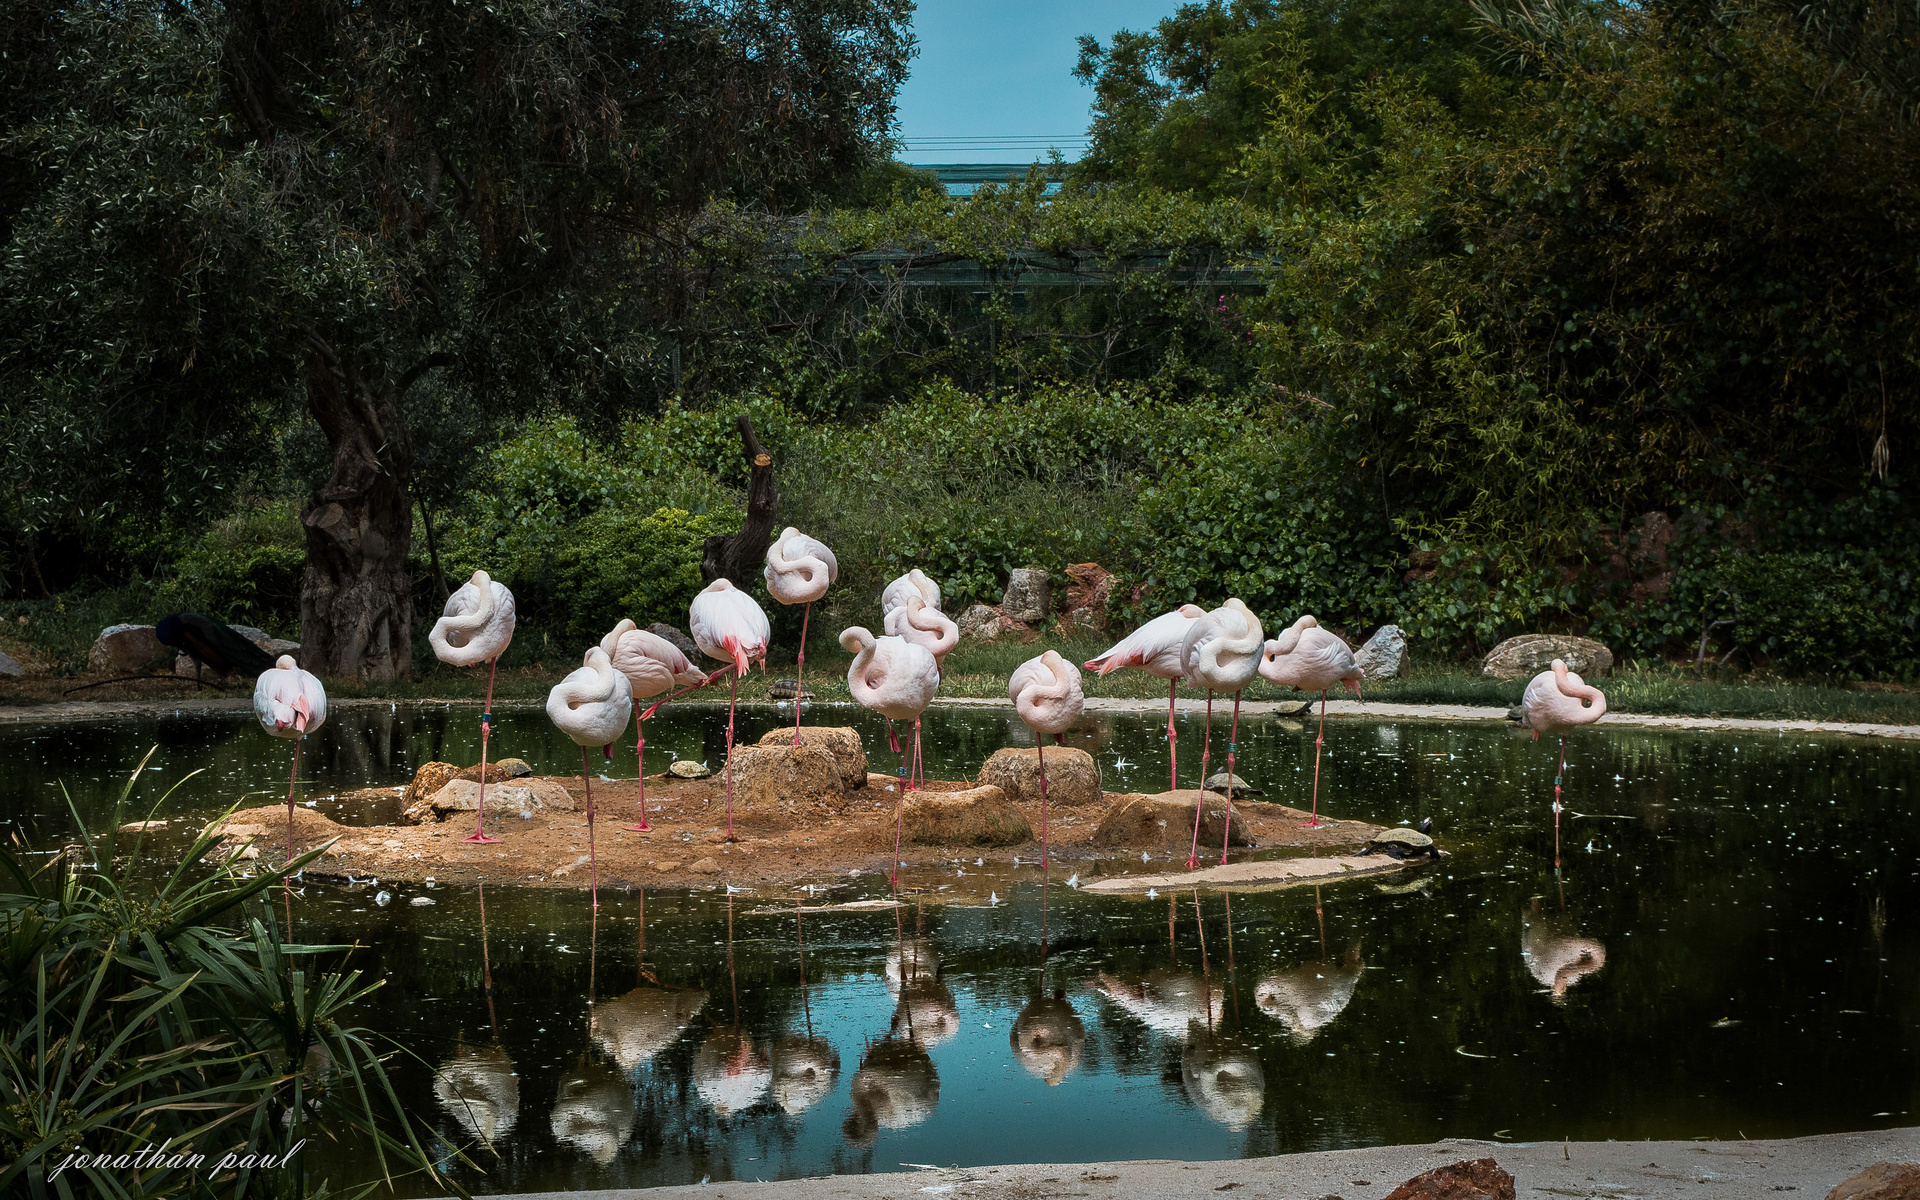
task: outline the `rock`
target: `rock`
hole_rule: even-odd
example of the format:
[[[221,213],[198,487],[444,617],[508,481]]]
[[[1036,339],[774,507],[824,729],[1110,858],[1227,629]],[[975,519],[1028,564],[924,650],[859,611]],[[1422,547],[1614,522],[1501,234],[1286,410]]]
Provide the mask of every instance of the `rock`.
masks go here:
[[[143,833],[148,831],[167,827],[168,823],[167,819],[154,819],[123,824],[118,827],[118,833]]]
[[[795,746],[788,742],[735,747],[729,771],[732,779],[734,808],[744,811],[793,813],[796,809],[839,808],[844,802],[843,767],[830,749],[809,745]]]
[[[1505,640],[1497,645],[1486,655],[1482,665],[1482,676],[1503,680],[1527,679],[1549,668],[1553,658],[1563,659],[1574,673],[1590,678],[1608,675],[1613,664],[1613,655],[1603,644],[1590,639],[1564,635],[1526,634]]]
[[[489,782],[486,791],[487,813],[492,814],[517,815],[545,810],[574,811],[577,805],[568,790],[551,780],[530,779],[516,782]],[[479,804],[480,784],[475,779],[454,778],[433,794],[428,803],[437,821],[446,813],[475,811]]]
[[[1356,653],[1356,662],[1364,670],[1366,682],[1394,678],[1405,668],[1407,643],[1404,631],[1396,625],[1387,625],[1379,628]]]
[[[3,652],[0,652],[0,677],[15,678],[24,677],[25,669],[19,662]]]
[[[1053,746],[1047,748],[1046,759],[1049,805],[1070,807],[1101,804],[1103,800],[1098,768],[1091,754],[1076,748]],[[992,754],[979,771],[977,784],[999,787],[1013,803],[1036,803],[1040,801],[1038,751],[1030,748],[1004,748]]]
[[[666,640],[682,651],[692,663],[698,665],[701,661],[701,655],[697,646],[688,634],[675,627],[662,622],[655,622],[647,627],[647,631]]]
[[[849,727],[800,726],[799,733],[802,744],[827,751],[835,758],[840,774],[840,786],[844,791],[866,787],[868,773],[868,761],[858,731]],[[793,731],[792,727],[782,727],[766,733],[758,744],[764,746],[792,745]]]
[[[1000,608],[1001,615],[1008,619],[1021,622],[1044,622],[1050,613],[1051,589],[1047,571],[1035,568],[1021,568],[1011,570]]]
[[[271,635],[257,628],[247,626],[230,624],[229,628],[246,638],[257,646],[264,647],[264,643],[274,640]]]
[[[680,866],[679,860],[663,860],[651,863],[651,868],[657,872],[665,874],[678,870]],[[704,861],[713,861],[709,859]]]
[[[409,902],[410,906],[419,907],[432,906],[437,903],[432,897],[417,896],[412,898]]]
[[[256,643],[263,651],[277,659],[283,655],[294,656],[297,661],[301,648],[301,643],[285,639],[273,638],[266,638]]]
[[[1021,622],[1003,615],[999,608],[982,604],[974,604],[964,611],[957,622],[962,640],[990,641],[1006,638],[1029,641],[1037,637],[1036,631]]]
[[[202,668],[193,657],[183,652],[178,652],[174,658],[173,673],[176,677],[191,679],[196,678],[219,679],[224,677],[210,667]]]
[[[1169,844],[1188,845],[1193,835],[1195,802],[1192,790],[1154,795],[1132,794],[1115,798],[1093,834],[1093,845],[1145,849]],[[1230,834],[1231,844],[1245,846],[1252,844],[1239,813],[1232,814],[1230,829],[1223,831],[1221,821],[1227,815],[1224,798],[1207,793],[1205,814],[1199,833],[1200,845],[1220,845],[1224,831]]]
[[[957,792],[918,791],[910,794],[905,805],[903,837],[915,844],[982,846],[1018,845],[1033,840],[1033,829],[1024,814],[1010,802],[1000,788],[990,785]]]
[[[460,768],[454,764],[436,761],[430,761],[420,765],[401,797],[402,808],[407,810],[407,819],[417,824],[427,823],[435,819],[431,813],[430,806],[426,806],[416,815],[412,808],[419,802],[428,800],[450,781],[460,775]]]
[[[1066,590],[1066,616],[1063,622],[1069,632],[1079,631],[1104,632],[1107,626],[1107,609],[1118,582],[1117,577],[1096,563],[1083,563],[1066,566],[1065,572],[1070,582]]]
[[[88,664],[90,672],[107,675],[123,675],[141,672],[167,649],[159,642],[154,626],[144,625],[118,624],[104,628],[90,649]]]
[[[1490,1157],[1470,1161],[1464,1160],[1428,1171],[1402,1184],[1383,1200],[1515,1200],[1514,1179]]]
[[[703,765],[689,760],[678,760],[671,763],[668,769],[668,774],[678,778],[689,779],[698,779],[710,777],[713,773],[710,769]]]
[[[714,858],[710,856],[701,858],[691,863],[687,869],[694,874],[707,875],[717,875],[720,870],[720,866]]]
[[[1857,1174],[1839,1183],[1828,1194],[1825,1200],[1920,1200],[1920,1166],[1912,1163],[1890,1163],[1882,1161],[1873,1164]]]

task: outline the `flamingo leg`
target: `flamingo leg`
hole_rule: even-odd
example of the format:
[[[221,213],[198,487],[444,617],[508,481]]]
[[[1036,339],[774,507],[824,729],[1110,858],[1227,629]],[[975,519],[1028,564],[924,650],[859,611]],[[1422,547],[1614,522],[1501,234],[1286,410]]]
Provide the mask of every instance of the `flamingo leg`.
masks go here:
[[[295,753],[287,800],[288,823],[287,828],[287,850],[286,861],[290,862],[294,855],[294,798],[297,781],[301,744],[304,738],[295,739]],[[283,877],[283,883],[288,882]]]
[[[480,792],[475,833],[462,841],[469,843],[479,843],[486,844],[497,843],[499,839],[487,836],[484,831],[484,807],[486,784],[487,750],[492,715],[491,702],[497,671],[497,654],[490,662],[488,694],[482,717],[482,742],[480,766]]]
[[[1170,792],[1177,792],[1177,736],[1174,719],[1178,680],[1177,677],[1170,680],[1168,717],[1167,724],[1167,739],[1169,743],[1170,759]]]
[[[794,740],[793,744],[797,749],[802,743],[799,731],[801,716],[801,698],[804,693],[804,668],[805,648],[811,605],[809,601],[803,611],[803,627],[796,667],[796,692],[794,700],[795,714]]]
[[[1555,825],[1555,867],[1557,872],[1561,865],[1560,836],[1560,815],[1562,811],[1561,795],[1565,761],[1565,747],[1564,734],[1560,739],[1560,757],[1554,780],[1554,796],[1553,809]]]
[[[592,907],[597,910],[597,859],[594,836],[594,806],[591,793],[590,774],[587,747],[581,746],[583,783],[585,790],[585,809],[589,837]]]
[[[1044,737],[1036,735],[1036,745],[1038,757],[1040,788],[1042,803],[1043,833],[1043,852],[1042,857],[1043,875],[1049,874],[1049,862],[1048,839],[1049,834],[1048,811],[1048,790],[1044,764]]]
[[[731,753],[733,746],[735,706],[737,695],[738,674],[736,670],[730,679],[729,717],[726,734],[726,757],[725,761],[728,828],[727,842],[735,841],[732,820],[732,804],[733,782],[731,772]]]
[[[1197,840],[1204,811],[1204,805],[1206,774],[1210,751],[1211,689],[1207,693],[1205,731],[1203,735],[1203,749],[1200,774],[1200,785],[1196,791],[1196,815],[1188,869],[1193,871],[1197,866]]]
[[[915,790],[925,790],[926,785],[921,740],[921,719],[916,717],[914,722],[913,753],[914,774],[917,782]]]
[[[1220,862],[1225,866],[1228,856],[1228,848],[1233,810],[1233,775],[1235,767],[1235,755],[1237,739],[1237,725],[1241,699],[1241,693],[1236,691],[1234,701],[1234,711],[1227,758],[1228,783],[1226,793],[1228,810],[1223,835],[1223,847]]]
[[[644,786],[645,773],[644,768],[644,717],[641,712],[638,700],[634,704],[636,718],[638,775],[640,819],[638,824],[625,826],[628,831],[643,832],[652,832],[646,817],[646,806]]]
[[[1319,828],[1321,823],[1317,819],[1317,795],[1320,773],[1321,749],[1324,743],[1324,723],[1327,693],[1323,688],[1322,697],[1319,731],[1316,741],[1315,771],[1313,788],[1312,809],[1309,822],[1303,823],[1304,828]]]

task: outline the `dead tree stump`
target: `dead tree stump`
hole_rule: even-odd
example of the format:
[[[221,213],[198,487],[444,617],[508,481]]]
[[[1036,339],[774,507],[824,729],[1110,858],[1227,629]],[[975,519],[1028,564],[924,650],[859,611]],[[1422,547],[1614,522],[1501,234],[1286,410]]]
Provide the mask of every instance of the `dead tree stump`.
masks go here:
[[[779,497],[775,483],[773,459],[755,435],[749,416],[743,414],[736,419],[745,456],[752,467],[746,514],[742,527],[734,534],[708,537],[703,544],[702,576],[708,584],[724,576],[738,588],[747,589],[761,575],[768,547],[775,529]]]

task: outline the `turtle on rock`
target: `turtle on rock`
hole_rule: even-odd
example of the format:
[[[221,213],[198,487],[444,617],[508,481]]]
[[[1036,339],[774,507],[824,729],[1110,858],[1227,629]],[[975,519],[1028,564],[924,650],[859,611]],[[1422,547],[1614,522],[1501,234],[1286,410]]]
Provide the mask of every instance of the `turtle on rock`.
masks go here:
[[[1420,858],[1439,859],[1444,853],[1434,843],[1431,836],[1432,820],[1428,818],[1422,820],[1417,829],[1389,828],[1376,833],[1358,853],[1362,856],[1382,852],[1397,860]]]
[[[1235,796],[1258,796],[1262,794],[1260,790],[1253,787],[1236,774],[1232,774],[1222,771],[1209,776],[1203,785],[1205,790],[1216,793],[1225,794],[1230,783]]]

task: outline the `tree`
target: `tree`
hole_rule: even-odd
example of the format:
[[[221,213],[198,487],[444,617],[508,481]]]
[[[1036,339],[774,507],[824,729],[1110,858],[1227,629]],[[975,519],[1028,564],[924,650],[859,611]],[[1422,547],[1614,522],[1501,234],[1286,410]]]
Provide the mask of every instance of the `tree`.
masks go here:
[[[413,616],[407,572],[416,450],[405,416],[406,393],[431,372],[481,410],[503,415],[587,397],[611,407],[651,398],[662,349],[645,293],[631,294],[664,225],[715,200],[793,208],[883,159],[894,95],[912,51],[909,0],[761,0],[721,7],[681,0],[413,5],[394,0],[273,6],[247,0],[209,6],[92,2],[56,9],[15,8],[6,37],[59,69],[62,86],[9,92],[8,175],[0,195],[21,194],[0,301],[33,328],[7,343],[2,370],[9,381],[57,378],[68,410],[93,412],[134,395],[191,396],[227,415],[294,389],[328,438],[332,469],[303,508],[308,550],[300,626],[306,665],[326,673],[384,678],[409,671]]]

